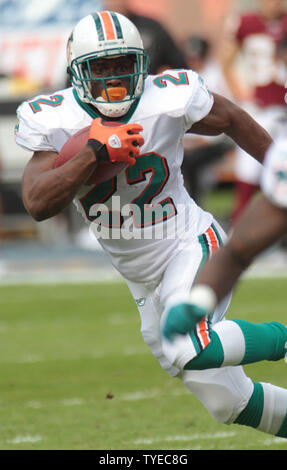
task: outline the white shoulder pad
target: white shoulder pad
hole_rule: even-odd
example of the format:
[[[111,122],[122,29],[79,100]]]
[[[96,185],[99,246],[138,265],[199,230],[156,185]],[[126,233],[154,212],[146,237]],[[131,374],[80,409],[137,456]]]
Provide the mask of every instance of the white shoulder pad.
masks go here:
[[[184,119],[184,125],[185,131],[191,128],[192,124],[204,118],[210,111],[213,105],[213,97],[211,93],[207,88],[201,76],[194,71],[185,69],[173,70],[168,69],[157,75],[148,77],[145,86],[145,91],[141,100],[141,110],[144,115],[156,114],[160,115],[164,114],[175,118],[180,117]]]
[[[15,128],[15,142],[20,146],[27,150],[31,151],[46,150],[55,150],[50,146],[45,130],[37,118],[37,116],[33,116],[28,108],[29,104],[25,102],[18,107],[17,112],[17,116],[18,122]]]
[[[40,95],[30,100],[23,103],[18,107],[17,112],[18,123],[15,129],[15,140],[18,145],[30,151],[37,151],[41,150],[48,151],[57,151],[54,140],[56,140],[51,138],[51,133],[56,131],[54,130],[61,127],[63,110],[65,98],[68,98],[64,94],[66,90],[62,90],[62,92],[57,92],[52,95]]]
[[[287,208],[287,138],[283,138],[273,143],[267,152],[264,161],[264,166],[261,177],[261,187],[263,192],[268,199],[276,205],[283,208]]]

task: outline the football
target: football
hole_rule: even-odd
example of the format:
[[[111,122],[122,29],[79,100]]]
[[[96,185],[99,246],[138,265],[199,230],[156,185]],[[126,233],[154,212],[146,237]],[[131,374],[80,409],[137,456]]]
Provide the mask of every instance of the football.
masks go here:
[[[87,126],[71,136],[61,149],[55,163],[55,168],[61,166],[76,155],[87,143],[89,134],[90,126]],[[100,162],[97,167],[88,180],[85,184],[90,185],[94,185],[99,184],[110,179],[118,174],[127,166],[127,162]],[[122,123],[109,121],[101,124],[113,127],[123,125]]]

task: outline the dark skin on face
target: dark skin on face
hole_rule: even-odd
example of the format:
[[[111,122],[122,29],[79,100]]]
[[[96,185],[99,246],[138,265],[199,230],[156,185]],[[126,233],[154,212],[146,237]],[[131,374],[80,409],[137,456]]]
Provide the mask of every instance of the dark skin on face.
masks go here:
[[[264,195],[261,195],[250,203],[239,219],[227,244],[215,253],[211,259],[204,265],[197,279],[196,284],[205,284],[211,287],[215,291],[218,302],[224,298],[237,282],[240,276],[254,259],[255,257],[277,241],[282,236],[287,233],[287,210],[276,206],[267,199]]]
[[[130,78],[119,77],[121,76],[130,74],[134,72],[134,59],[131,57],[126,57],[122,57],[97,59],[90,62],[90,66],[91,72],[94,78],[98,78],[113,77],[105,80],[106,88],[113,88],[122,87],[126,89],[127,94],[130,94]],[[101,96],[104,89],[103,81],[99,80],[92,83],[92,88],[91,88],[93,99]]]

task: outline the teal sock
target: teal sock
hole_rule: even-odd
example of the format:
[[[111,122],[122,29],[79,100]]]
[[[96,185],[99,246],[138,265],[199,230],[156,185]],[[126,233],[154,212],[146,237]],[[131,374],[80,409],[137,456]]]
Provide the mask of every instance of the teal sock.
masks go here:
[[[245,425],[250,427],[257,428],[259,425],[262,417],[264,405],[264,395],[263,386],[259,383],[254,383],[254,388],[253,393],[246,407],[240,414],[235,421],[235,424]]]
[[[229,365],[243,365],[257,362],[265,360],[272,361],[276,361],[284,358],[287,353],[287,328],[283,325],[277,322],[264,323],[258,324],[242,320],[227,320],[215,324],[210,333],[211,340],[208,346],[193,359],[185,365],[184,369],[194,369],[199,370],[211,368],[216,368]]]
[[[257,324],[241,320],[228,320],[216,323],[210,333],[210,342],[206,348],[185,365],[184,369],[195,370],[200,370],[248,364],[264,360],[275,361],[284,358],[287,352],[287,328],[282,324],[275,322]],[[245,408],[241,412],[235,421],[236,424],[245,425],[279,437],[287,438],[287,390],[271,384],[261,383],[254,383],[254,389],[251,397]]]
[[[287,438],[287,412],[284,420],[279,430],[276,434],[276,436],[281,437]]]
[[[224,351],[218,335],[215,331],[211,331],[210,334],[211,341],[207,347],[202,351],[201,350],[200,354],[190,361],[184,366],[184,369],[193,370],[200,370],[212,368],[217,368],[221,366],[224,360]]]
[[[260,431],[268,433],[280,437],[287,438],[287,390],[270,384],[262,383],[254,383],[254,388],[253,393],[247,405],[234,422],[236,424],[248,426],[252,427]]]
[[[243,333],[245,341],[245,354],[240,364],[246,364],[265,360],[276,361],[284,358],[287,352],[287,328],[283,325],[277,322],[264,323],[258,324],[249,322],[242,320],[233,320],[241,329]]]

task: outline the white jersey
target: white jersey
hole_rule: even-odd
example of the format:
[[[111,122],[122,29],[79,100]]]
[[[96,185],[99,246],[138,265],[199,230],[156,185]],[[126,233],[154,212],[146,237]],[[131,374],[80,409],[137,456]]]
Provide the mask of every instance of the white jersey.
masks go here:
[[[277,206],[287,209],[287,137],[281,138],[274,142],[266,154],[264,161],[264,166],[261,178],[261,186],[262,190],[268,199]]]
[[[141,155],[134,166],[130,166],[115,177],[96,186],[82,186],[74,202],[88,223],[92,223],[92,227],[105,251],[109,254],[113,264],[125,278],[141,282],[151,281],[159,278],[170,260],[186,243],[190,243],[206,230],[212,222],[212,215],[199,208],[185,190],[181,170],[183,155],[182,139],[186,131],[190,129],[194,123],[204,118],[211,110],[213,103],[213,97],[198,74],[190,70],[168,70],[159,75],[149,76],[145,81],[145,90],[138,103],[133,105],[128,114],[120,121],[137,123],[143,126],[144,144],[141,148]],[[32,100],[21,105],[18,111],[19,124],[15,141],[24,148],[34,151],[43,150],[59,152],[68,138],[79,130],[89,125],[97,115],[95,108],[80,102],[72,87],[58,92],[51,96],[39,96]]]

